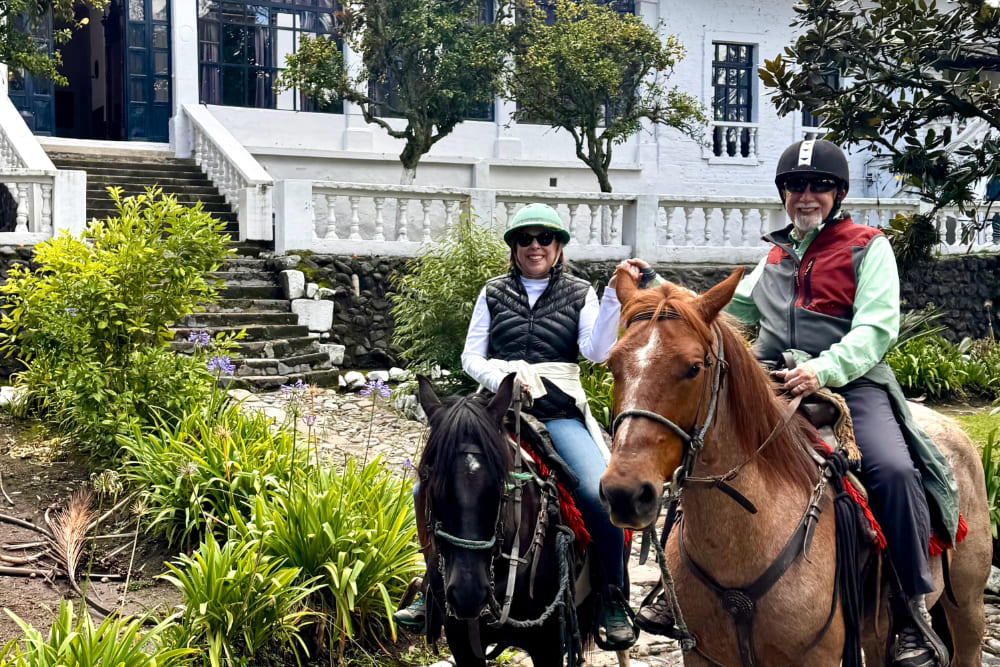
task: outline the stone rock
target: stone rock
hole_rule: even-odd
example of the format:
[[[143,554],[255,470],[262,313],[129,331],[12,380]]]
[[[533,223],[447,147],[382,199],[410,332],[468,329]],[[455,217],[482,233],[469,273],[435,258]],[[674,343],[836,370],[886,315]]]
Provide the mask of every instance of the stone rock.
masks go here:
[[[343,375],[338,375],[338,386],[341,390],[342,389],[346,388],[346,381]]]
[[[292,254],[273,258],[272,262],[277,269],[282,270],[288,270],[295,269],[302,260],[301,256]]]
[[[345,382],[345,389],[348,391],[356,391],[361,389],[367,383],[364,375],[357,371],[350,371],[342,376]]]
[[[299,324],[307,326],[311,332],[321,332],[328,331],[333,323],[333,317],[334,305],[332,301],[319,301],[311,299],[297,299],[292,301],[291,306],[292,312],[299,316]]]
[[[411,375],[408,371],[398,367],[391,367],[388,372],[388,377],[391,382],[402,382],[410,379]]]
[[[325,352],[329,355],[331,364],[335,366],[341,366],[344,360],[345,350],[346,349],[344,345],[336,344],[320,343],[319,346],[320,351]]]
[[[286,299],[292,300],[304,297],[305,283],[305,276],[301,271],[295,270],[284,270],[279,273],[281,287]]]
[[[333,300],[337,294],[336,290],[324,287],[320,287],[317,291],[315,298],[322,300]]]
[[[230,389],[227,393],[228,396],[235,401],[241,402],[251,398],[254,396],[253,392],[243,389]],[[0,394],[2,394],[2,389],[0,389]]]
[[[367,378],[369,382],[375,382],[380,380],[384,383],[388,382],[390,378],[389,372],[380,370],[374,370],[367,373]]]
[[[993,565],[986,585],[986,589],[996,594],[1000,594],[1000,569]]]
[[[16,400],[23,394],[23,387],[3,386],[0,389],[0,405],[7,405]]]
[[[397,394],[393,400],[393,407],[408,419],[416,420],[426,423],[426,415],[416,396],[412,394]]]
[[[305,297],[311,299],[315,298],[319,288],[317,283],[308,282],[305,287]]]

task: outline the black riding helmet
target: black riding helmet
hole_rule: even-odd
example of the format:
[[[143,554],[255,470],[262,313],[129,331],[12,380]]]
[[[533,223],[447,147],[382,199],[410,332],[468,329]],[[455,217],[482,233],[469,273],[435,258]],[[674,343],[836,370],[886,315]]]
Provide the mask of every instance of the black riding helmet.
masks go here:
[[[775,183],[784,204],[785,193],[782,186],[787,179],[796,176],[827,176],[836,179],[841,186],[836,196],[831,218],[836,213],[842,200],[849,189],[849,166],[845,155],[839,146],[829,141],[816,139],[810,139],[794,143],[783,152],[777,163]]]

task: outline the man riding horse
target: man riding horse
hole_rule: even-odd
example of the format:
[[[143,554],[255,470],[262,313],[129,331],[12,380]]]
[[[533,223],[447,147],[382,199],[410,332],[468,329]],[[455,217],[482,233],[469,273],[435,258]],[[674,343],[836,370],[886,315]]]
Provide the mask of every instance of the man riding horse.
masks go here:
[[[773,373],[791,396],[808,396],[824,386],[841,395],[849,406],[872,506],[881,523],[900,595],[895,604],[898,631],[892,649],[893,664],[902,667],[925,667],[948,664],[947,650],[931,628],[924,596],[934,590],[928,564],[928,546],[932,522],[954,545],[958,524],[957,487],[947,463],[930,439],[914,424],[897,380],[883,358],[898,336],[900,312],[899,281],[893,252],[887,238],[878,229],[854,223],[840,207],[849,189],[849,167],[842,149],[827,140],[805,140],[789,146],[778,160],[775,182],[791,225],[763,236],[774,246],[738,287],[726,311],[747,325],[759,325],[759,335],[751,350],[760,363],[776,368]],[[665,633],[672,624],[662,597],[637,613],[637,623],[647,631]],[[794,368],[778,368],[786,351],[795,358]]]

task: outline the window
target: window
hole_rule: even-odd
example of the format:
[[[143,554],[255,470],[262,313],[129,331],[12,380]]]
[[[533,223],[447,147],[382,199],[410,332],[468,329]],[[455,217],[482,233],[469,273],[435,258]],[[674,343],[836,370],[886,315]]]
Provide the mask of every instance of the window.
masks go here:
[[[822,126],[824,122],[823,118],[817,114],[811,109],[803,109],[802,114],[802,128],[817,128]],[[823,80],[826,86],[832,90],[838,90],[840,86],[839,83],[839,73],[835,71],[823,74]]]
[[[712,78],[714,95],[712,103],[714,124],[712,140],[714,155],[721,156],[748,158],[755,154],[753,147],[757,133],[734,123],[751,123],[753,119],[753,101],[756,79],[754,45],[733,43],[713,42]]]
[[[342,106],[339,102],[320,109],[314,100],[307,99],[295,90],[275,91],[274,84],[284,65],[286,55],[294,53],[302,34],[337,34],[336,15],[340,7],[338,0],[253,0],[253,5],[246,0],[199,0],[198,20],[200,99],[201,103],[248,107],[340,112]]]

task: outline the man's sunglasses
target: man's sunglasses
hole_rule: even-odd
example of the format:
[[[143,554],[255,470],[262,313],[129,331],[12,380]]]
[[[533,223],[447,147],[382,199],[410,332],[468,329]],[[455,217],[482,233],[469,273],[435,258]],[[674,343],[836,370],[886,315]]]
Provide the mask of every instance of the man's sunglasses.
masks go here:
[[[840,185],[838,181],[832,178],[816,178],[795,177],[784,180],[782,186],[786,191],[798,194],[805,192],[807,185],[814,194],[821,194],[830,192],[838,189]]]
[[[531,234],[527,232],[518,233],[515,238],[518,245],[525,248],[530,246],[536,239],[539,245],[545,247],[550,245],[555,238],[555,234],[551,231],[543,231],[537,234]]]

